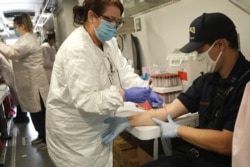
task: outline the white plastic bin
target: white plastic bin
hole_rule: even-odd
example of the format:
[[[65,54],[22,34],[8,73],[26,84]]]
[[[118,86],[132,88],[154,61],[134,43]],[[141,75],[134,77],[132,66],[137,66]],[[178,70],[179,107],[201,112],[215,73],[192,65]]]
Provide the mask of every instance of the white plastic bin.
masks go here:
[[[183,91],[185,91],[187,90],[189,86],[191,86],[194,79],[201,75],[204,70],[203,66],[197,61],[196,60],[197,56],[198,56],[197,52],[188,53],[183,53],[178,51],[174,51],[174,52],[169,54],[166,58],[167,61],[169,62],[168,71],[173,73],[177,73],[179,76],[182,82],[183,86]]]

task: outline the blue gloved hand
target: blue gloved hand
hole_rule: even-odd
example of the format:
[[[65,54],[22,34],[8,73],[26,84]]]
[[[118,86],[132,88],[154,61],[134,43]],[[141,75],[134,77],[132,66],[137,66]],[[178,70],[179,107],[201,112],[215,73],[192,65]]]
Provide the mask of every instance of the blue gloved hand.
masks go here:
[[[163,103],[163,99],[156,93],[155,92],[151,92],[151,93],[148,100],[151,105],[152,108],[158,108],[162,107]]]
[[[160,126],[161,127],[161,131],[162,137],[167,138],[165,139],[179,137],[177,133],[178,129],[180,125],[177,124],[173,122],[171,115],[168,115],[168,122],[164,122],[156,118],[152,118],[153,122],[154,122]]]
[[[124,91],[125,101],[130,101],[136,103],[142,103],[148,99],[152,90],[153,89],[151,89],[147,87],[134,87],[127,89]]]
[[[128,118],[126,117],[109,117],[103,121],[105,122],[103,123],[110,123],[110,127],[103,133],[101,137],[102,137],[102,141],[104,144],[108,144],[112,142],[114,139],[115,138],[123,131],[127,128],[131,127],[130,126],[128,122]]]

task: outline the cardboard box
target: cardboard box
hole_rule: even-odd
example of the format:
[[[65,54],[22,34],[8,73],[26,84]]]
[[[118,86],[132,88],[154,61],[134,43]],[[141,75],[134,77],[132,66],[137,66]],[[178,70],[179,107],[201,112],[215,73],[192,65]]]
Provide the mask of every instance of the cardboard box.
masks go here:
[[[137,143],[137,148],[139,163],[140,166],[154,160],[154,140],[139,140],[141,141]],[[161,140],[162,139],[158,138],[158,157],[159,157],[164,154],[163,148],[162,145]]]
[[[153,157],[140,147],[138,145],[137,147],[137,152],[139,164],[140,166],[145,164],[149,162],[154,160]]]
[[[118,160],[114,159],[113,160],[113,167],[122,167],[120,162]]]
[[[133,149],[126,150],[121,152],[121,166],[124,167],[139,167],[139,162],[137,154],[137,148],[133,148]]]
[[[113,143],[113,166],[116,167],[137,167],[139,163],[138,160],[137,155],[137,151],[135,143],[131,140],[133,140],[133,137],[129,134],[126,132],[127,133],[123,133],[116,138]]]
[[[137,167],[147,163],[151,161],[153,161],[153,152],[154,140],[145,140],[147,141],[137,139],[133,136],[130,134],[126,132],[124,132],[115,139],[113,143],[113,151],[114,167]],[[159,145],[159,155],[163,152],[161,147],[161,143],[162,142],[158,141]]]

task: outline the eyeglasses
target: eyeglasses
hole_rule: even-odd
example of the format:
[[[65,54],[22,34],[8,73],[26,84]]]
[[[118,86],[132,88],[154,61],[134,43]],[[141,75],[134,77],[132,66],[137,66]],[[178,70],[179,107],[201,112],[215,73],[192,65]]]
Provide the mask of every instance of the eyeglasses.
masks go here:
[[[112,24],[112,26],[113,24],[115,28],[118,29],[121,27],[124,22],[122,19],[116,19],[113,17],[111,17],[103,15],[99,15],[99,16],[96,14],[95,15],[96,17],[101,17],[106,21]]]

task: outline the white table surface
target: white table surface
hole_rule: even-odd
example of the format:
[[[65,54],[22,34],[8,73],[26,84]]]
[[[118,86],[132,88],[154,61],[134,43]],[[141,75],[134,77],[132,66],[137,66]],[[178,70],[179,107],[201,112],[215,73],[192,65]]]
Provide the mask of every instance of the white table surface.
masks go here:
[[[160,127],[158,126],[136,126],[138,127],[134,127],[127,129],[127,131],[137,138],[141,140],[149,140],[154,139],[154,159],[157,159],[158,157],[158,138],[161,137]],[[135,103],[127,102],[126,101],[124,106],[119,108],[117,111],[116,115],[119,116],[128,116],[137,114],[141,112],[148,112],[144,110],[137,107],[136,107]],[[195,114],[187,114],[180,117],[174,120],[177,124],[178,124],[195,127],[196,126],[198,126],[198,113],[193,113]],[[166,148],[167,152],[169,152],[171,148]]]
[[[141,140],[148,140],[160,137],[161,135],[159,126],[137,126],[126,130],[136,137]],[[119,116],[128,116],[137,114],[141,112],[148,112],[146,111],[141,109],[137,107],[136,107],[135,103],[127,102],[126,101],[124,106],[119,108],[117,111],[116,115]],[[177,124],[185,125],[194,127],[198,125],[198,113],[193,113],[195,114],[187,114],[180,117],[174,120]]]

